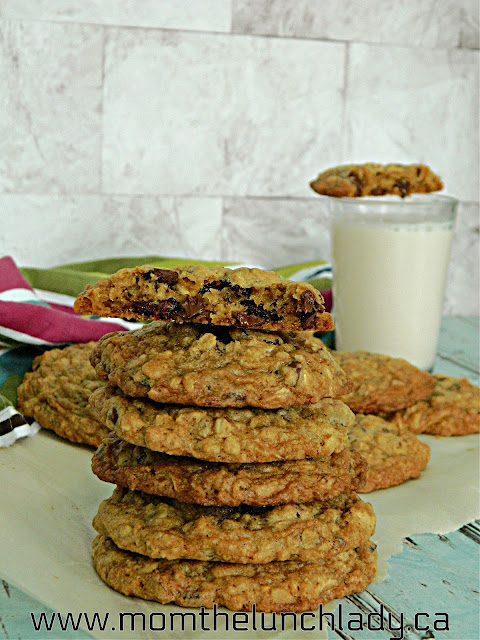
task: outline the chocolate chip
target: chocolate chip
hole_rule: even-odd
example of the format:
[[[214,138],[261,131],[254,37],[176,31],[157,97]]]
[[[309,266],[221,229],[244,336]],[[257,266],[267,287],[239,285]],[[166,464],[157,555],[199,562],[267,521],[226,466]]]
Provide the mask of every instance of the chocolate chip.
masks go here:
[[[156,316],[155,315],[157,304],[152,302],[144,301],[135,301],[131,303],[131,308],[134,313],[142,316],[147,318]]]
[[[248,311],[243,311],[237,314],[237,320],[240,326],[246,328],[252,328],[260,326],[264,324],[264,319],[257,315],[253,315],[248,313]]]
[[[275,322],[279,322],[282,318],[277,312],[273,310],[269,310],[265,309],[263,304],[256,304],[253,300],[245,299],[241,301],[242,305],[246,308],[246,313],[248,316],[257,317],[264,321]]]
[[[240,287],[240,285],[232,285],[229,289],[243,298],[249,298],[253,290],[253,288],[248,288]]]
[[[317,310],[319,305],[318,304],[313,293],[310,291],[306,291],[302,293],[300,298],[300,302],[303,313],[310,313]]]
[[[168,299],[158,303],[146,301],[134,301],[131,306],[132,309],[135,313],[147,318],[152,318],[166,320],[176,317],[181,311],[181,304],[173,298]]]
[[[300,319],[301,325],[304,330],[310,330],[314,328],[316,324],[317,314],[316,310],[314,312],[307,314],[302,314]]]
[[[396,187],[399,189],[401,197],[403,198],[407,196],[409,192],[410,189],[410,185],[409,181],[403,179],[399,179],[394,183],[394,187]]]
[[[157,304],[157,308],[155,316],[156,318],[166,320],[172,319],[181,313],[181,306],[179,302],[173,298],[169,298],[166,300],[162,301]]]
[[[295,386],[297,385],[300,379],[301,371],[302,371],[302,367],[300,363],[296,363],[295,366],[297,377],[295,384]]]
[[[182,318],[190,319],[202,313],[204,309],[201,299],[198,297],[194,297],[192,298],[187,298],[182,304],[183,311],[182,312]]]
[[[115,406],[110,410],[109,420],[115,425],[118,419],[118,413]]]
[[[202,295],[212,290],[212,289],[217,290],[221,290],[229,286],[228,282],[224,280],[220,280],[222,281],[214,281],[205,283],[200,289],[198,293]]]
[[[149,277],[154,276],[157,281],[168,285],[169,286],[175,285],[179,278],[179,275],[177,271],[171,269],[153,268],[142,274],[142,278],[149,279]]]
[[[356,189],[356,196],[361,196],[362,194],[363,189],[363,185],[360,179],[355,173],[351,172],[350,172],[348,177],[352,178],[351,179],[351,182],[355,185]]]
[[[371,195],[377,196],[381,196],[386,194],[387,190],[381,187],[376,187],[371,190]]]

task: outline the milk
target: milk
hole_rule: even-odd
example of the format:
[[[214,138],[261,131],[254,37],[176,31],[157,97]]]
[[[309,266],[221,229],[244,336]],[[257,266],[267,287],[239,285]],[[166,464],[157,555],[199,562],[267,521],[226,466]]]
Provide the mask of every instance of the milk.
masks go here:
[[[331,231],[334,283],[334,302],[337,349],[352,351],[361,349],[403,358],[423,369],[431,369],[434,363],[442,312],[443,300],[453,234],[453,219],[432,220],[417,221],[415,217],[407,216],[405,221],[386,220],[381,216],[333,215]]]

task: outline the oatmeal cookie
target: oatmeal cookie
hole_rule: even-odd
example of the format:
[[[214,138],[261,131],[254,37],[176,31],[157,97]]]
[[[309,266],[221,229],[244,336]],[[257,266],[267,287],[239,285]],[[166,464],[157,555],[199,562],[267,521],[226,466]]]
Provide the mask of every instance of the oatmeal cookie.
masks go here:
[[[254,463],[232,464],[202,461],[192,458],[171,456],[127,443],[111,434],[99,447],[93,457],[92,470],[102,480],[135,490],[140,490],[146,493],[173,498],[182,502],[211,506],[237,506],[241,504],[260,506],[308,502],[333,498],[347,491],[357,491],[365,482],[366,464],[362,457],[348,448],[327,458],[318,458],[295,461],[277,461],[269,463]]]
[[[419,400],[427,397],[433,392],[435,385],[435,380],[432,375],[419,369],[405,360],[365,351],[348,352],[344,351],[332,351],[331,353],[340,365],[354,385],[354,390],[341,398],[355,413],[378,413],[395,411],[413,404]]]
[[[349,427],[349,438],[351,447],[363,457],[367,464],[367,472],[365,485],[357,491],[362,493],[398,485],[409,479],[419,477],[429,461],[430,448],[407,429],[394,423],[386,421],[378,416],[358,414],[353,427]]]
[[[354,422],[354,415],[346,405],[338,400],[326,398],[313,405],[272,410],[248,408],[243,409],[190,407],[155,403],[147,399],[126,397],[118,388],[108,385],[103,389],[98,390],[90,397],[90,402],[99,419],[112,431],[127,442],[172,455],[188,456],[210,461],[233,462],[265,462],[327,456],[340,451],[348,445],[346,427]]]
[[[72,442],[98,446],[110,431],[98,419],[88,402],[90,394],[101,387],[105,386],[105,382],[99,379],[89,361],[95,342],[82,344],[74,344],[64,348],[56,348],[46,351],[34,359],[31,372],[27,372],[17,391],[17,408],[24,416],[35,419],[41,426]]]
[[[314,337],[312,332],[275,333],[202,325],[165,323],[158,321],[134,331],[110,333],[101,339],[92,353],[91,361],[100,377],[116,385],[127,395],[135,397],[147,397],[157,402],[204,406],[229,407],[251,406],[272,409],[318,402],[322,397],[340,395],[350,390],[351,386],[340,367],[319,339]]]
[[[310,330],[329,331],[334,328],[331,315],[325,311],[324,301],[319,291],[307,283],[285,280],[277,273],[254,268],[239,268],[207,267],[200,265],[182,265],[172,269],[144,266],[124,269],[87,287],[76,299],[74,309],[79,313],[143,320],[163,320],[181,323],[200,323],[272,330]]]
[[[426,193],[443,189],[443,185],[441,180],[428,166],[419,164],[408,165],[394,164],[385,165],[370,163],[356,165],[345,165],[329,169],[319,174],[317,178],[310,183],[311,188],[319,194],[337,197],[347,197],[380,196],[388,194],[395,194],[404,197],[414,193]]]
[[[389,417],[393,421],[406,426],[411,432],[445,436],[467,435],[480,432],[480,391],[478,387],[472,384],[465,378],[458,378],[435,374],[435,388],[433,393],[427,398]]]
[[[117,547],[153,558],[178,559],[193,559],[207,561],[262,564],[274,561],[296,560],[309,562],[328,557],[366,543],[373,534],[375,526],[375,518],[372,507],[352,493],[346,493],[328,501],[262,507],[242,506],[236,507],[208,507],[175,501],[117,487],[111,498],[103,501],[93,521],[93,525],[97,532],[112,539]]]
[[[120,593],[166,604],[170,602],[187,607],[203,607],[224,606],[232,610],[251,610],[254,602],[258,611],[287,611],[292,612],[311,611],[330,600],[364,590],[373,579],[376,572],[376,548],[372,541],[357,548],[342,552],[331,558],[309,563],[295,561],[273,562],[265,565],[253,564],[237,564],[188,560],[177,560],[151,559],[135,553],[118,549],[110,539],[100,535],[93,540],[93,560],[94,568],[105,583]]]

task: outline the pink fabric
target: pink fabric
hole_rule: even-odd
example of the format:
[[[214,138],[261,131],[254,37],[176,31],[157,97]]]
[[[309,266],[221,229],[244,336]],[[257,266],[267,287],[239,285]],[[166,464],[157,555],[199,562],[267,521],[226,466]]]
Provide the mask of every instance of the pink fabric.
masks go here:
[[[114,322],[86,319],[77,314],[70,308],[60,305],[44,306],[40,304],[4,301],[0,300],[0,334],[2,327],[13,330],[53,343],[80,342],[87,342],[91,340],[98,340],[107,333],[114,331],[125,331],[124,327]],[[23,277],[10,257],[0,258],[0,292],[18,288],[33,289]]]
[[[2,292],[10,289],[23,288],[32,290],[32,288],[28,282],[24,278],[16,266],[12,258],[7,256],[0,259],[0,292]]]
[[[329,313],[332,309],[333,299],[332,295],[332,291],[333,290],[330,289],[326,290],[321,290],[320,292],[324,299],[325,303],[325,310]]]

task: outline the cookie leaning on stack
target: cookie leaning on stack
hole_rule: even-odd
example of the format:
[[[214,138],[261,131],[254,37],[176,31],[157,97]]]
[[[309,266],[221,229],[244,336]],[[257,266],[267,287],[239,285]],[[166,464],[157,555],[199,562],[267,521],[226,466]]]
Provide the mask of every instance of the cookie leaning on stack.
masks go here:
[[[194,607],[220,605],[239,610],[284,611],[304,611],[334,598],[363,590],[375,575],[375,546],[369,541],[376,524],[372,508],[353,493],[365,482],[365,462],[348,446],[347,431],[355,416],[341,401],[332,399],[351,390],[343,371],[316,337],[301,328],[332,328],[332,322],[317,291],[308,285],[285,281],[275,274],[249,269],[230,270],[183,267],[171,270],[144,267],[124,270],[88,289],[77,298],[76,309],[102,315],[142,318],[166,318],[172,322],[157,321],[137,331],[106,335],[93,350],[91,361],[107,386],[92,395],[91,403],[101,421],[114,431],[98,449],[91,465],[101,479],[119,485],[110,499],[103,502],[93,522],[98,534],[93,545],[94,567],[109,586],[127,595]]]
[[[90,355],[96,343],[92,341],[84,344],[75,344],[65,347],[52,349],[34,358],[31,372],[27,372],[17,390],[17,408],[26,417],[35,419],[42,427],[53,431],[59,436],[73,442],[97,447],[108,434],[108,429],[96,418],[96,414],[88,402],[90,394],[94,391],[105,386],[105,382],[98,378],[89,360]]]

